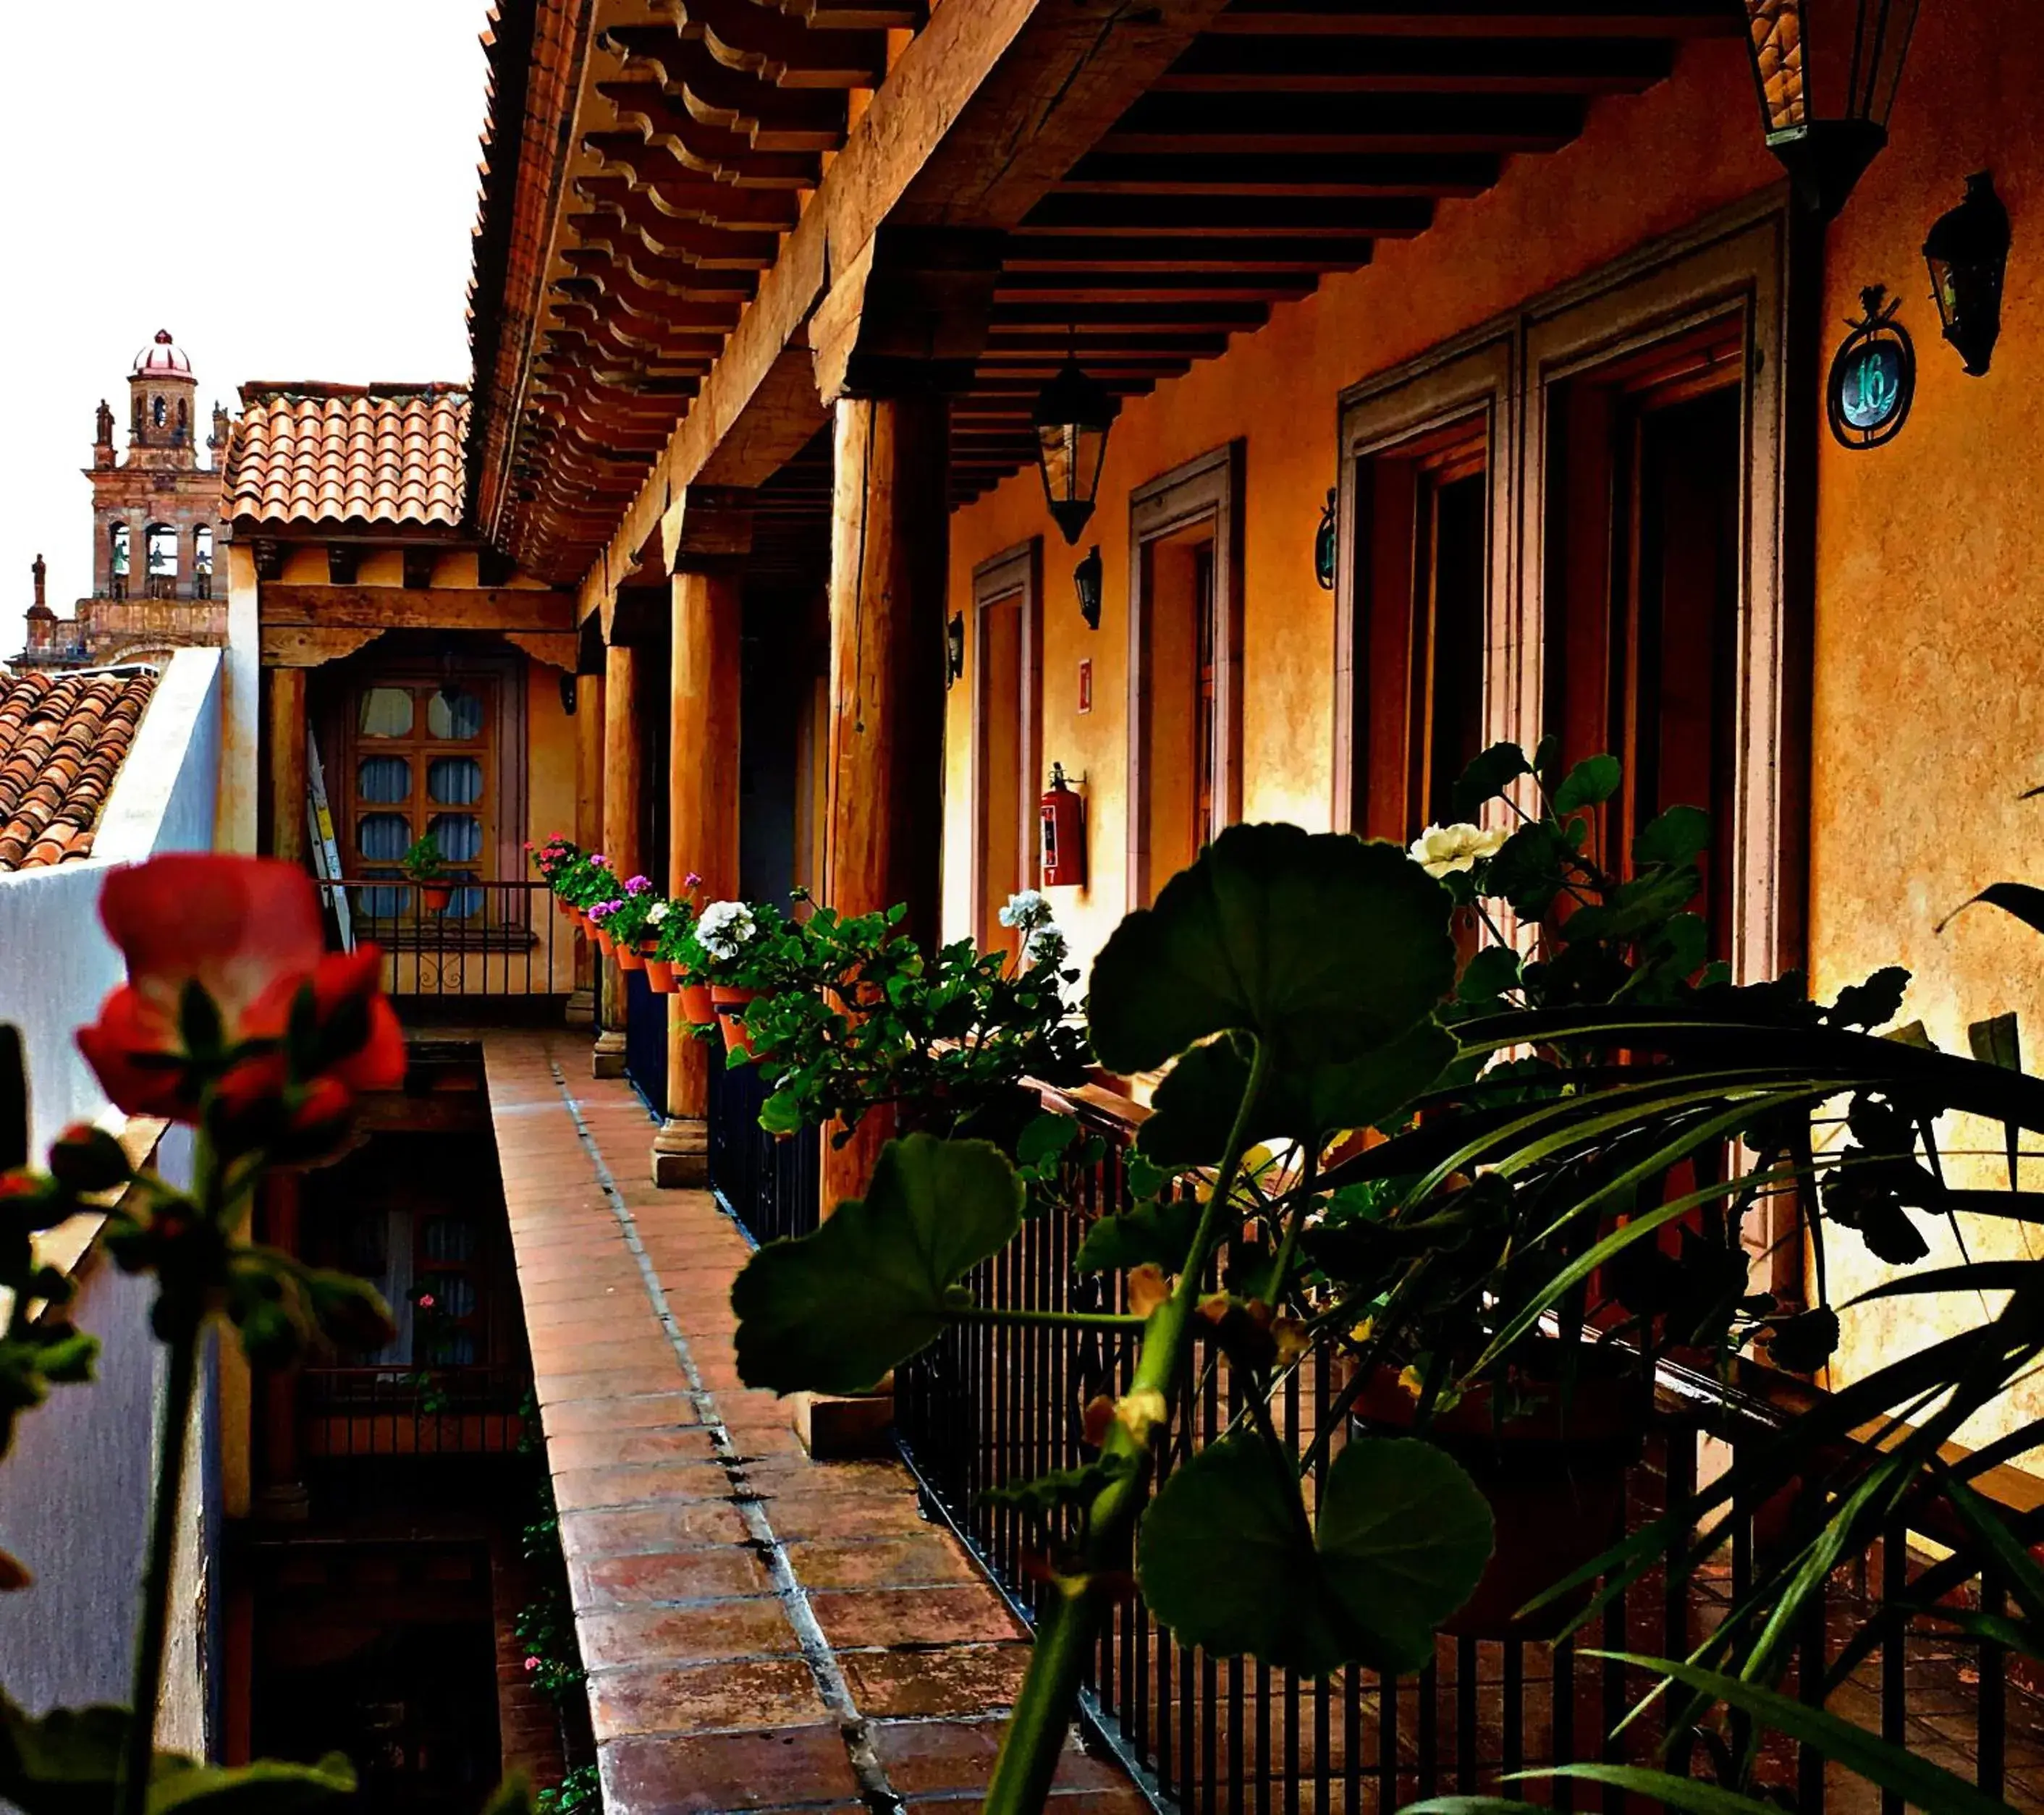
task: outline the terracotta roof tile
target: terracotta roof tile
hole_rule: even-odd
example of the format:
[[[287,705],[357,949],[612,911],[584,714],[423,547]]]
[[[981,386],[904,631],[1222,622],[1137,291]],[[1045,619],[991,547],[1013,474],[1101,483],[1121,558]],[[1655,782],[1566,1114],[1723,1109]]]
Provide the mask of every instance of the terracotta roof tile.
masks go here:
[[[451,385],[357,386],[305,383],[244,385],[225,462],[226,511],[234,519],[263,524],[363,524],[454,528],[462,524],[465,500],[464,446],[470,408],[467,389]]]
[[[12,677],[0,672],[0,871],[47,865],[90,855],[102,811],[156,685],[157,676],[147,670],[116,673],[29,671]]]

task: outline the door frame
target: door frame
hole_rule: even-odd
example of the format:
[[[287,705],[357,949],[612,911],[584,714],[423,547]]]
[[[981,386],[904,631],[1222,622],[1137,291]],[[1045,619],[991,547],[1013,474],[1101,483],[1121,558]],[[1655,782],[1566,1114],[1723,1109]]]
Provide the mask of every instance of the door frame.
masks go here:
[[[1017,874],[1023,888],[1036,888],[1040,869],[1037,806],[1042,785],[1043,612],[1043,538],[1036,535],[978,562],[972,572],[974,672],[970,693],[971,741],[970,886],[971,936],[976,946],[984,938],[991,904],[986,898],[985,873],[990,831],[989,823],[987,735],[993,710],[991,666],[985,660],[986,614],[1019,596],[1018,666],[1016,767],[1019,779]]]
[[[1158,541],[1208,523],[1213,528],[1215,713],[1212,824],[1207,828],[1208,838],[1241,817],[1243,789],[1241,675],[1243,665],[1243,525],[1247,442],[1239,437],[1155,476],[1129,493],[1129,632],[1128,698],[1126,908],[1132,910],[1150,899],[1147,750],[1151,720],[1147,653],[1151,611],[1150,549]]]

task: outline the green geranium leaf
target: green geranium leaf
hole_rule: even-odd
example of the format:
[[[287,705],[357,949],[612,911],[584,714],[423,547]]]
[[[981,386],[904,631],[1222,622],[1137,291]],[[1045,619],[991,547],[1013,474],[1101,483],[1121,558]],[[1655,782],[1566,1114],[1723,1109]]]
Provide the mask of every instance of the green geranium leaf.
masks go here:
[[[1543,820],[1522,825],[1489,861],[1485,873],[1485,892],[1507,900],[1520,915],[1535,919],[1543,917],[1562,886],[1569,846],[1561,831],[1552,822]]]
[[[1454,963],[1448,894],[1395,846],[1278,824],[1231,827],[1162,890],[1155,908],[1128,914],[1094,963],[1090,984],[1091,1039],[1101,1064],[1123,1073],[1151,1069],[1217,1033],[1240,1030],[1279,1043],[1293,1061],[1350,1058],[1388,1042],[1416,1023],[1452,988]]]
[[[1633,850],[1635,865],[1642,869],[1655,865],[1680,865],[1689,864],[1708,847],[1710,838],[1709,815],[1695,806],[1677,805],[1661,814],[1644,827],[1635,839]]]
[[[1572,943],[1635,938],[1679,912],[1697,895],[1702,882],[1696,869],[1687,865],[1652,873],[1611,888],[1604,901],[1581,908],[1560,925],[1562,936]]]
[[[1073,1260],[1074,1268],[1083,1273],[1124,1270],[1152,1263],[1170,1275],[1182,1270],[1197,1227],[1201,1207],[1198,1202],[1174,1196],[1142,1203],[1127,1212],[1100,1217],[1088,1231]]]
[[[1283,1053],[1247,1134],[1251,1143],[1278,1138],[1312,1144],[1339,1131],[1370,1126],[1385,1121],[1432,1084],[1456,1053],[1455,1042],[1429,1018],[1378,1049],[1341,1062],[1297,1063]],[[1151,1115],[1137,1137],[1139,1151],[1157,1165],[1174,1168],[1218,1161],[1248,1083],[1249,1057],[1232,1038],[1223,1038],[1183,1053],[1155,1090]]]
[[[1832,1026],[1869,1030],[1887,1025],[1900,1013],[1911,974],[1902,966],[1886,966],[1875,971],[1862,983],[1842,988],[1835,1003],[1824,1013],[1824,1019]]]
[[[1477,951],[1465,968],[1457,990],[1458,999],[1463,1003],[1488,1002],[1519,984],[1522,965],[1520,954],[1510,946],[1495,944]]]
[[[1600,804],[1616,795],[1622,779],[1622,769],[1616,758],[1606,754],[1588,758],[1573,766],[1554,795],[1552,804],[1555,814],[1563,814]]]
[[[1489,747],[1474,758],[1455,782],[1451,792],[1450,810],[1455,820],[1476,821],[1484,804],[1500,796],[1514,780],[1531,771],[1524,751],[1516,743],[1501,742]],[[1545,743],[1541,747],[1543,755],[1547,754]]]
[[[1139,1531],[1138,1574],[1146,1602],[1181,1643],[1319,1675],[1349,1663],[1397,1673],[1418,1669],[1432,1657],[1434,1633],[1473,1593],[1492,1552],[1490,1507],[1464,1471],[1446,1452],[1417,1439],[1354,1439],[1335,1456],[1327,1474],[1317,1531],[1309,1533],[1295,1474],[1257,1433],[1240,1432],[1210,1445],[1173,1474],[1159,1491]]]
[[[771,1135],[791,1135],[799,1130],[804,1123],[801,1099],[797,1092],[785,1088],[774,1091],[762,1104],[758,1119],[761,1130]]]
[[[354,1794],[358,1785],[354,1769],[344,1755],[332,1752],[314,1765],[264,1759],[237,1768],[198,1765],[158,1777],[153,1781],[148,1802],[148,1815],[169,1815],[173,1809],[184,1815],[297,1815],[297,1812],[320,1809]]]
[[[1081,1128],[1074,1117],[1047,1112],[1038,1115],[1024,1126],[1016,1142],[1016,1156],[1018,1166],[1031,1169],[1038,1168],[1065,1152],[1078,1138]]]
[[[957,1284],[968,1270],[1001,1249],[1020,1226],[1024,1191],[1006,1158],[989,1142],[940,1140],[918,1133],[885,1145],[864,1199],[846,1201],[810,1236],[770,1244],[754,1256],[732,1285],[739,1370],[746,1384],[784,1394],[804,1390],[840,1393],[865,1392],[934,1339],[964,1297]]]

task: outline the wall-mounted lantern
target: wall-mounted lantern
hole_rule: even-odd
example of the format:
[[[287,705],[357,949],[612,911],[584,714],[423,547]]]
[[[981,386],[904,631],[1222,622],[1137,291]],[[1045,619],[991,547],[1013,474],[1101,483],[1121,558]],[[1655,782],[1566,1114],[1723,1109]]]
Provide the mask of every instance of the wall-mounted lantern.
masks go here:
[[[1329,487],[1316,534],[1314,547],[1315,570],[1317,583],[1322,590],[1332,590],[1335,585],[1338,546],[1337,515],[1338,488]]]
[[[2011,236],[2008,214],[1994,189],[1991,173],[1982,171],[1968,177],[1965,199],[1934,222],[1923,247],[1946,339],[1958,351],[1969,375],[1985,375],[2000,331],[2004,280]]]
[[[1096,543],[1074,568],[1074,579],[1081,613],[1089,630],[1097,631],[1101,623],[1104,569],[1099,547]]]
[[[966,635],[964,615],[959,613],[951,616],[946,627],[947,664],[947,691],[962,677],[964,667]]]
[[[1744,0],[1749,25],[1749,47],[1767,145],[1788,171],[1799,204],[1819,219],[1829,221],[1841,210],[1860,177],[1887,143],[1887,127],[1919,10],[1919,0]]]
[[[1093,512],[1109,431],[1115,413],[1115,400],[1101,384],[1085,374],[1074,359],[1069,359],[1039,393],[1032,413],[1047,507],[1069,545],[1074,545]]]

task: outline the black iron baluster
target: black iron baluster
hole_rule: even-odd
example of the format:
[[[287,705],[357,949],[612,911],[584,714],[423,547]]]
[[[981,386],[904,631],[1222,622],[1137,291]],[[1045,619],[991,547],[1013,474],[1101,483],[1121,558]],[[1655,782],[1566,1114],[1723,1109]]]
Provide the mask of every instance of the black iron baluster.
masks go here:
[[[1671,1659],[1685,1658],[1689,1653],[1689,1584],[1686,1560],[1692,1534],[1679,1527],[1671,1531],[1663,1563],[1662,1632],[1657,1656]],[[1691,1499],[1695,1491],[1699,1429],[1687,1418],[1668,1427],[1664,1440],[1666,1510],[1671,1510]],[[1681,1704],[1670,1694],[1664,1698],[1665,1768],[1674,1775],[1686,1775],[1689,1771],[1691,1743],[1679,1738],[1674,1729]]]
[[[1886,1625],[1881,1646],[1881,1729],[1882,1737],[1895,1745],[1906,1744],[1906,1673],[1907,1621],[1898,1610],[1908,1590],[1907,1529],[1899,1519],[1888,1521],[1881,1537],[1881,1596]],[[1881,1815],[1902,1815],[1906,1804],[1901,1792],[1884,1788],[1881,1799]]]
[[[1439,1790],[1439,1681],[1437,1640],[1436,1653],[1423,1667],[1416,1678],[1419,1793],[1422,1799],[1434,1796]]]
[[[1990,1639],[1981,1644],[1977,1704],[1977,1783],[1984,1794],[1999,1798],[2002,1795],[2004,1776],[2006,1732],[2006,1649]],[[2001,1569],[1991,1562],[1984,1566],[1980,1589],[1981,1612],[1989,1619],[2000,1618],[2006,1612],[2007,1590]]]
[[[1457,1640],[1454,1653],[1456,1675],[1456,1732],[1455,1740],[1457,1786],[1462,1794],[1477,1794],[1478,1690],[1477,1640],[1466,1637]]]
[[[1558,1764],[1573,1762],[1577,1757],[1574,1740],[1575,1667],[1573,1640],[1564,1639],[1552,1646],[1550,1668],[1550,1761]],[[1565,1777],[1552,1780],[1556,1808],[1566,1810],[1574,1808],[1573,1780]]]

